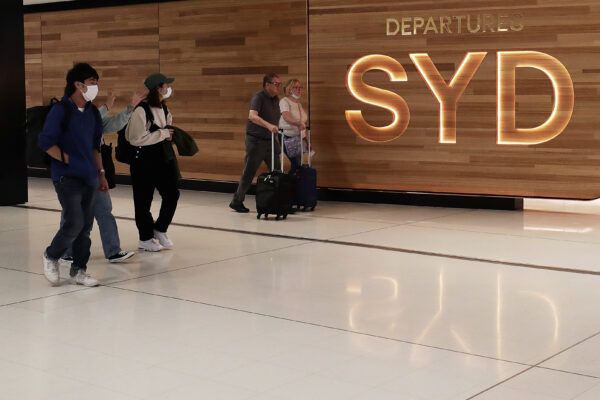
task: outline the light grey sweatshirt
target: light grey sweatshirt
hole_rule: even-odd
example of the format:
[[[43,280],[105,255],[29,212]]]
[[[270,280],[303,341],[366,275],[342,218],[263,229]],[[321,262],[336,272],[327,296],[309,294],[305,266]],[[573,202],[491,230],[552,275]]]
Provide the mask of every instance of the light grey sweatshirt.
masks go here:
[[[98,109],[102,118],[103,128],[103,134],[105,134],[119,131],[120,130],[127,125],[131,117],[133,110],[129,112],[127,107],[119,113],[113,116],[108,115],[109,110],[104,105]]]

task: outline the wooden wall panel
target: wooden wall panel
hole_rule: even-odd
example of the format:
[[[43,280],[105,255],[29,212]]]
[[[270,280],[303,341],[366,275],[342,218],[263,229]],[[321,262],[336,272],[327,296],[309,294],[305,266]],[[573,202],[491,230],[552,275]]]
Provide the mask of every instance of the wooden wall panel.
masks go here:
[[[600,11],[597,0],[553,1],[464,1],[432,3],[428,0],[405,2],[383,0],[368,6],[358,0],[310,0],[311,107],[313,132],[318,153],[319,184],[323,186],[437,192],[576,198],[596,198],[600,196],[600,175],[597,170],[600,159],[600,79],[598,43],[600,36]],[[570,123],[561,135],[546,143],[525,146],[496,144],[496,51],[534,50],[550,54],[566,66],[574,83],[575,107]],[[380,71],[367,72],[364,82],[400,94],[410,106],[410,125],[403,135],[387,143],[374,143],[363,140],[350,129],[345,118],[345,110],[360,109],[369,123],[376,126],[385,126],[392,121],[391,112],[359,102],[345,88],[346,71],[356,60],[369,54],[383,54],[398,60],[406,69],[408,81],[391,83],[387,75]],[[458,103],[456,144],[438,143],[439,106],[408,54],[428,52],[446,81],[450,80],[468,51],[488,51],[487,56]],[[436,17],[443,16],[523,13],[523,31],[472,33],[437,34],[402,36],[386,36],[386,18]],[[537,70],[520,68],[517,73],[517,127],[534,127],[545,121],[553,110],[553,89],[546,75]]]
[[[160,62],[161,72],[176,78],[174,85],[174,98],[169,102],[174,115],[174,123],[191,133],[197,141],[200,151],[194,158],[180,158],[180,164],[183,177],[235,181],[239,179],[243,167],[245,128],[251,95],[262,88],[262,79],[265,73],[276,72],[284,82],[290,78],[295,77],[306,81],[306,16],[305,1],[253,0],[223,0],[218,2],[194,0],[162,3],[160,7]]]
[[[329,187],[574,198],[597,198],[600,194],[600,175],[596,172],[600,159],[600,98],[600,52],[596,49],[600,34],[600,11],[595,0],[466,1],[445,2],[381,0],[368,6],[363,0],[311,0],[309,4],[310,24],[311,118],[320,186]],[[183,177],[237,182],[243,165],[245,124],[250,96],[260,88],[263,74],[274,70],[284,80],[296,76],[306,84],[306,2],[302,0],[224,0],[216,3],[205,0],[181,1],[28,15],[26,20],[28,105],[62,94],[66,70],[76,61],[89,61],[101,74],[99,106],[110,88],[120,95],[115,109],[124,107],[132,90],[141,88],[144,77],[155,70],[176,77],[175,94],[169,102],[177,124],[194,135],[201,152],[194,157],[179,159]],[[496,51],[534,50],[547,53],[564,63],[574,82],[575,104],[572,119],[563,133],[549,142],[526,146],[496,144]],[[391,122],[390,112],[359,102],[348,93],[344,81],[349,66],[360,57],[374,53],[387,55],[399,61],[407,71],[408,82],[393,82],[381,71],[367,72],[364,82],[400,94],[410,106],[411,123],[403,135],[387,143],[369,143],[352,132],[345,119],[344,110],[361,109],[368,122],[379,127]],[[408,54],[428,52],[446,82],[451,79],[468,50],[489,52],[458,103],[456,144],[438,143],[439,106]],[[385,36],[385,18],[470,15],[523,13],[524,30],[516,32],[457,33],[440,35]],[[537,70],[520,68],[517,74],[517,126],[532,127],[544,122],[553,108],[553,91],[546,75]],[[119,172],[127,172],[126,166],[117,163]]]
[[[103,104],[109,90],[115,92],[118,97],[112,112],[118,112],[128,105],[132,92],[144,90],[143,81],[150,73],[159,72],[158,28],[158,4],[140,5],[43,13],[41,21],[42,26],[43,66],[43,99],[46,103],[53,97],[61,97],[64,91],[66,72],[77,62],[88,62],[98,71],[100,92],[95,102],[99,107]],[[121,173],[128,173],[128,166],[117,162],[117,170]],[[116,144],[115,134],[107,140]]]
[[[25,14],[24,19],[25,47],[26,101],[27,108],[35,106],[42,105],[42,89],[43,85],[42,80],[42,54],[41,31],[41,14]]]

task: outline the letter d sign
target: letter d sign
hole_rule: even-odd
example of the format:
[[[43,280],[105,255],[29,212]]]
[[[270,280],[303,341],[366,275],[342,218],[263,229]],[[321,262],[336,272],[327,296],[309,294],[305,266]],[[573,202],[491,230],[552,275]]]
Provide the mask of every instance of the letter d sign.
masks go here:
[[[532,51],[512,51],[507,52],[498,52],[497,88],[498,104],[498,133],[497,144],[516,144],[527,145],[543,143],[552,139],[557,136],[565,129],[569,122],[573,111],[574,103],[574,92],[572,80],[567,70],[562,63],[548,54]],[[526,67],[539,69],[547,75],[552,84],[554,92],[554,104],[552,113],[545,123],[534,128],[517,128],[515,120],[515,102],[516,98],[515,83],[515,72],[517,67]]]

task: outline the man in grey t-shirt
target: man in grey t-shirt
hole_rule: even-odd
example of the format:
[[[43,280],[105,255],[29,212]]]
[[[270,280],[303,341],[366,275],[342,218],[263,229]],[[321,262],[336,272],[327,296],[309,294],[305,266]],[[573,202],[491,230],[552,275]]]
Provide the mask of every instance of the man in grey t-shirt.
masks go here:
[[[264,76],[263,81],[263,90],[254,94],[251,100],[248,119],[246,126],[246,136],[245,140],[246,152],[244,163],[244,169],[237,188],[229,207],[239,213],[246,213],[250,210],[244,206],[243,202],[246,194],[262,161],[264,161],[271,170],[272,134],[278,134],[278,124],[281,115],[280,111],[278,94],[282,83],[277,74],[271,73]],[[280,151],[279,146],[275,144],[275,169],[280,169],[280,161],[278,155]]]

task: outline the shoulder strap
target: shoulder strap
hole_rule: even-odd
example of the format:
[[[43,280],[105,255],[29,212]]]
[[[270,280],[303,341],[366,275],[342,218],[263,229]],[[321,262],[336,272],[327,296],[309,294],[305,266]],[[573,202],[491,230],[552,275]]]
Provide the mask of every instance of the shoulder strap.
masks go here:
[[[61,129],[63,133],[68,129],[68,125],[70,121],[72,113],[72,106],[65,101],[61,100],[57,103],[59,104],[63,107],[64,113],[63,120],[62,118],[61,125]]]
[[[101,120],[102,118],[98,109],[95,105],[92,105],[93,109],[93,111],[95,118],[96,124],[101,123]]]
[[[98,109],[95,105],[92,104],[92,108],[95,119],[95,122],[97,126],[99,124],[103,126],[102,122],[102,118],[100,113]],[[102,131],[101,142],[101,144],[105,144],[104,137],[104,131]]]
[[[146,114],[146,120],[151,122],[151,128],[150,126],[151,131],[162,129],[154,123],[154,117],[151,110],[149,104],[144,101],[139,103],[137,107],[142,107],[144,110]],[[168,110],[167,106],[163,103],[162,108],[165,115],[165,123],[167,120]]]
[[[136,106],[136,108],[141,107],[144,109],[146,116],[146,120],[151,122],[154,123],[154,118],[149,105],[147,102],[143,101]]]
[[[162,106],[165,117],[165,121],[168,125],[167,118],[169,111],[166,105],[166,104],[163,103]]]

